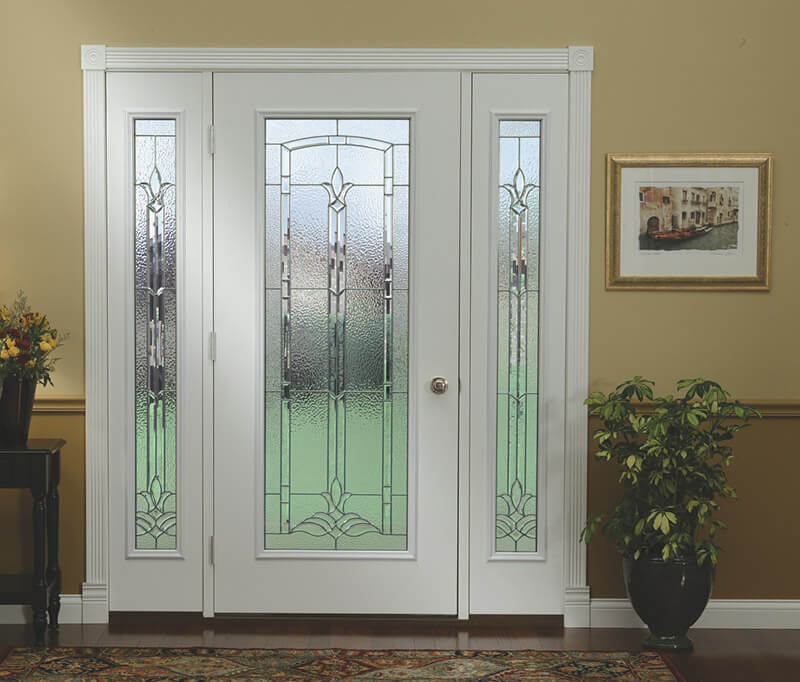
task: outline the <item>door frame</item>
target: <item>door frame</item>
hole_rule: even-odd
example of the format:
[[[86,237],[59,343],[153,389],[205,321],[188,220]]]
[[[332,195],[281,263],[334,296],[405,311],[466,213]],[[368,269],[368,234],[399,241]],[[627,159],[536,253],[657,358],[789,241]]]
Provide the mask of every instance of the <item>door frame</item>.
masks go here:
[[[564,568],[564,627],[587,627],[590,623],[590,597],[586,571],[586,547],[577,540],[586,517],[587,479],[587,412],[583,403],[588,391],[591,80],[593,68],[593,46],[538,50],[490,49],[309,49],[140,48],[82,45],[84,149],[85,385],[86,401],[86,574],[82,589],[82,622],[108,623],[109,565],[108,509],[109,493],[108,464],[109,444],[108,262],[106,158],[106,73],[113,71],[203,71],[209,84],[211,71],[459,71],[467,82],[473,73],[567,73],[569,80],[566,335],[565,413]],[[470,260],[472,231],[469,201],[470,173],[462,173],[460,281],[459,503],[458,618],[469,618],[469,532],[470,392],[469,377],[470,329]],[[213,440],[208,415],[214,404],[204,401],[204,499],[209,500]],[[462,158],[467,169],[470,165],[471,105],[462,100]],[[211,234],[211,198],[204,193],[203,234]],[[213,547],[204,542],[204,567],[211,565]],[[211,305],[204,302],[204,324],[211,329]],[[211,594],[212,575],[204,570],[204,593]],[[204,524],[210,528],[213,503],[204,508]],[[213,616],[213,605],[204,600],[204,615]],[[203,388],[210,388],[211,374],[204,370]],[[211,152],[214,137],[210,133],[204,143]],[[204,111],[204,120],[211,125],[211,110]],[[209,264],[210,254],[204,254],[204,268]],[[209,338],[209,353],[214,352]]]

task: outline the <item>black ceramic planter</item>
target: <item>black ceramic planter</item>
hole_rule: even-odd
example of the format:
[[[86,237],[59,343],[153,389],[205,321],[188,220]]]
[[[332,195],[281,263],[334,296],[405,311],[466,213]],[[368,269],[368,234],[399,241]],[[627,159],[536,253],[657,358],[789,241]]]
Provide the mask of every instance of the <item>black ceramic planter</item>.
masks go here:
[[[695,557],[678,558],[668,562],[658,558],[641,557],[637,561],[625,556],[623,562],[624,578],[627,592],[636,613],[648,626],[650,634],[644,641],[645,647],[669,650],[689,650],[694,647],[687,635],[688,630],[699,618],[706,606],[711,594],[714,574],[713,568],[708,561],[702,566],[698,566]]]
[[[27,442],[31,418],[36,387],[36,382],[31,380],[21,380],[16,377],[10,376],[5,378],[0,395],[0,441],[5,444],[12,445],[23,445]]]

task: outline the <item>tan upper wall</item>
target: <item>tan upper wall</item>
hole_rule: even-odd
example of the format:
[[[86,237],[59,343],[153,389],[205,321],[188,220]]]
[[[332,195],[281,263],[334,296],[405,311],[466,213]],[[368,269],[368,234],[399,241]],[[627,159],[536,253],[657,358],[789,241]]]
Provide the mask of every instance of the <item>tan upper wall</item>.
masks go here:
[[[595,45],[592,172],[591,335],[590,379],[593,388],[605,388],[627,375],[640,372],[656,379],[663,387],[679,376],[703,374],[719,378],[741,397],[780,399],[796,398],[800,370],[798,305],[800,233],[796,228],[797,194],[800,183],[800,94],[795,86],[797,61],[795,42],[800,10],[794,0],[753,2],[733,1],[527,0],[407,0],[401,4],[371,0],[282,2],[255,0],[139,0],[2,0],[8,82],[2,87],[0,191],[0,302],[11,297],[15,288],[24,287],[35,304],[74,334],[56,374],[55,394],[83,393],[82,144],[80,43],[140,46],[472,47],[562,47],[572,44]],[[773,285],[770,293],[606,292],[603,286],[604,157],[609,151],[770,151],[775,153]]]

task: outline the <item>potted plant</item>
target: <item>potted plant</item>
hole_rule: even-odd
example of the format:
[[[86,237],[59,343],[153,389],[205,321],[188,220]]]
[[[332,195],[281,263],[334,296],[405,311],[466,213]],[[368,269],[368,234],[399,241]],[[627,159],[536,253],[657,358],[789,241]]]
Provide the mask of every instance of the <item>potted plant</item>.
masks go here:
[[[10,308],[4,305],[0,307],[0,381],[2,388],[0,395],[0,440],[6,444],[22,445],[27,441],[36,385],[40,383],[45,386],[52,383],[51,376],[56,360],[51,353],[66,340],[51,326],[47,317],[37,312],[32,312],[22,291],[18,291],[16,299]]]
[[[587,543],[599,531],[612,538],[623,557],[624,581],[634,609],[651,630],[644,646],[671,650],[692,649],[692,642],[685,634],[702,613],[710,596],[720,547],[716,543],[717,532],[727,526],[713,515],[719,510],[718,498],[736,498],[735,490],[728,483],[726,468],[734,457],[730,440],[758,411],[735,400],[716,382],[700,378],[677,381],[678,396],[653,397],[653,382],[638,376],[621,384],[607,395],[596,391],[586,401],[591,414],[599,417],[603,426],[592,434],[598,445],[596,459],[617,464],[623,496],[612,512],[589,518],[581,536]]]

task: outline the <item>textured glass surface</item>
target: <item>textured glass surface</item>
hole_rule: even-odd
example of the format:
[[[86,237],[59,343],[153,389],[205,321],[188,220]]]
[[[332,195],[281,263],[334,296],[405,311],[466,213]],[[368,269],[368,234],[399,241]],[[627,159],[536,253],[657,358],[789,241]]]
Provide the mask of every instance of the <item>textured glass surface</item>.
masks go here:
[[[175,185],[176,161],[176,123],[174,119],[138,119],[134,127],[135,224],[134,232],[135,394],[135,482],[136,488],[135,549],[176,549],[177,450],[176,443],[177,393],[176,208]]]
[[[539,121],[508,120],[499,122],[499,178],[497,370],[497,432],[495,546],[496,552],[535,552],[537,548],[537,472],[538,402],[538,284],[540,165]]]
[[[403,550],[407,549],[408,407],[408,227],[410,123],[408,119],[267,119],[265,128],[265,503],[265,550]]]

